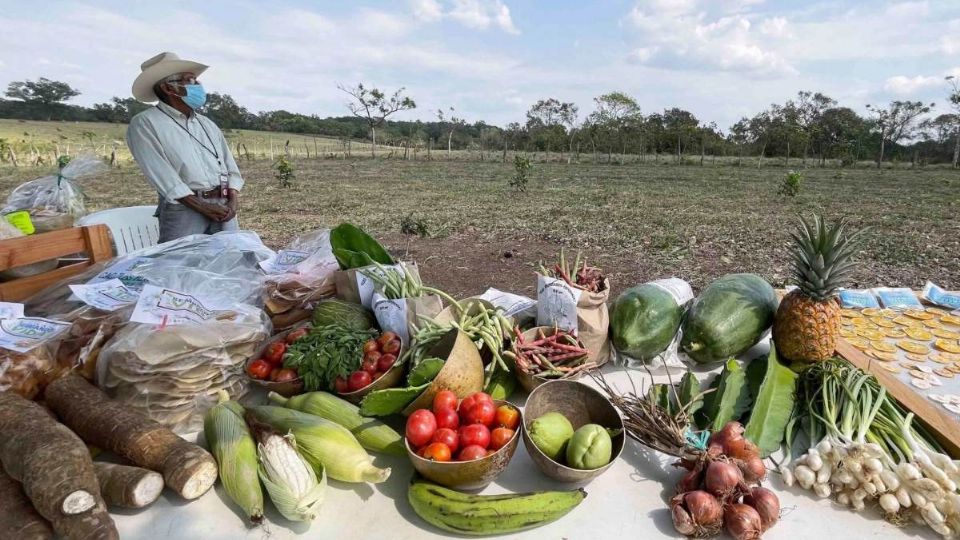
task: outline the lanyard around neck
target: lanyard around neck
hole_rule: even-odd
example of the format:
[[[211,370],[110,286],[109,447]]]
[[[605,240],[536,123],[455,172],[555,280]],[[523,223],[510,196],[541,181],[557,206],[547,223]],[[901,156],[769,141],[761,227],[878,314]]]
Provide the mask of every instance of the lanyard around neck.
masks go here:
[[[198,118],[197,122],[203,131],[210,144],[209,147],[193,134],[189,130],[185,125],[181,125],[174,117],[165,111],[157,104],[157,109],[174,122],[179,127],[189,135],[192,139],[217,160],[219,166],[222,164],[214,142],[203,125]]]

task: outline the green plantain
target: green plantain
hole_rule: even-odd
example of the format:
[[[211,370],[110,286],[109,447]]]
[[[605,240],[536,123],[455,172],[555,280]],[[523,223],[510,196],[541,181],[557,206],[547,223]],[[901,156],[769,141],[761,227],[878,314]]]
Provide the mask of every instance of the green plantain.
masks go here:
[[[466,535],[492,535],[516,532],[538,527],[559,519],[581,503],[587,494],[583,489],[568,491],[548,491],[514,494],[492,495],[487,496],[464,494],[415,478],[411,483],[408,492],[408,499],[415,512],[426,521],[443,530]]]

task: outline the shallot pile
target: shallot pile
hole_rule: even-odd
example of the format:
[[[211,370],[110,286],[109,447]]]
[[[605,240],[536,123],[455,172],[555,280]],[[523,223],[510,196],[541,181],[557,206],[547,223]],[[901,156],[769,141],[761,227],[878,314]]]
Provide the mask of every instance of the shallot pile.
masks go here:
[[[712,536],[724,529],[736,540],[756,540],[778,521],[780,514],[779,500],[773,492],[759,485],[766,475],[758,447],[743,437],[744,427],[737,422],[730,422],[709,438],[707,451],[694,460],[684,457],[676,465],[688,471],[677,485],[677,494],[671,501],[671,513],[675,529],[682,534],[699,538]]]

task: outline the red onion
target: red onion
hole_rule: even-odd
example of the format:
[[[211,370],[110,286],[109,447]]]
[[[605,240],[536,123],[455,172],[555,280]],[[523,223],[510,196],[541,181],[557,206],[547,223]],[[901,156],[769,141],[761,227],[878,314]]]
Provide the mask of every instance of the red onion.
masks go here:
[[[743,479],[741,471],[737,466],[725,461],[713,461],[707,466],[704,485],[707,491],[714,495],[723,499],[727,498],[737,490]]]
[[[736,460],[737,465],[741,471],[745,481],[749,483],[758,483],[764,479],[766,475],[766,469],[761,458],[758,456],[754,456],[744,460]]]
[[[761,487],[753,487],[743,498],[743,503],[755,509],[760,517],[762,525],[762,529],[764,532],[774,525],[778,521],[780,514],[780,504],[777,496],[771,490]]]
[[[712,433],[708,441],[708,445],[717,444],[722,446],[726,446],[727,442],[731,440],[741,439],[745,428],[738,422],[729,422],[720,430]]]
[[[675,527],[678,531],[688,536],[703,537],[711,536],[719,532],[723,524],[723,510],[719,501],[713,496],[703,490],[696,490],[676,496],[671,502]]]
[[[698,467],[686,473],[677,485],[677,492],[680,494],[700,489],[703,478],[703,469]]]
[[[736,540],[755,540],[760,539],[763,531],[762,521],[758,512],[752,507],[745,504],[732,504],[725,509],[724,516],[724,522],[727,532]]]

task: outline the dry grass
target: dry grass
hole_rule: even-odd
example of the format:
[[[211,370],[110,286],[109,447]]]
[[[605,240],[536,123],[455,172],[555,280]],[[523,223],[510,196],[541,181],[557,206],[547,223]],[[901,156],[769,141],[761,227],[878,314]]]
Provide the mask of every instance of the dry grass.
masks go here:
[[[897,285],[919,287],[929,278],[948,288],[960,288],[960,176],[954,171],[941,169],[898,171],[807,169],[801,196],[788,200],[775,194],[784,169],[722,166],[535,164],[527,194],[518,194],[506,187],[513,168],[498,162],[359,160],[295,160],[296,177],[293,188],[278,188],[268,161],[241,162],[248,183],[243,194],[242,226],[258,231],[268,244],[279,247],[297,233],[352,220],[382,239],[395,252],[421,261],[426,279],[457,294],[479,293],[488,285],[528,293],[532,292],[534,264],[542,258],[553,258],[561,246],[583,249],[589,258],[606,269],[617,291],[643,281],[670,276],[684,277],[699,288],[724,273],[757,272],[779,287],[787,278],[785,243],[799,213],[822,211],[831,216],[848,215],[855,226],[872,226],[863,247],[857,286]],[[126,166],[84,185],[91,209],[155,203],[155,197],[137,170]],[[2,169],[0,173],[0,194],[37,175],[37,171]],[[431,235],[424,238],[400,234],[403,217],[422,221]]]

